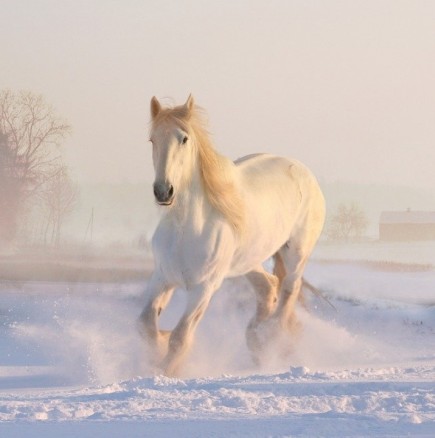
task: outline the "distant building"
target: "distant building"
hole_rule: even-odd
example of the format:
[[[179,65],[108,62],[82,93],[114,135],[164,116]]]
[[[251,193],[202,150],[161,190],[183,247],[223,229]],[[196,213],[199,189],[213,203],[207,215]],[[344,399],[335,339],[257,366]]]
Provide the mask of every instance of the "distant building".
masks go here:
[[[404,211],[385,211],[381,213],[379,225],[379,236],[380,240],[393,241],[416,240],[435,240],[435,211],[413,211],[408,209]]]

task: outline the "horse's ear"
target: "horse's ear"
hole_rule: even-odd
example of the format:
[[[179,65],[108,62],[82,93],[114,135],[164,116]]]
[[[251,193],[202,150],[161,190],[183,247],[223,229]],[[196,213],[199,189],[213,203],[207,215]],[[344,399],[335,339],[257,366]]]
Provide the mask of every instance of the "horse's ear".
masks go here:
[[[194,106],[194,99],[192,95],[193,94],[190,94],[185,104],[186,107],[189,113],[191,112]]]
[[[151,114],[153,120],[161,111],[161,106],[159,102],[155,96],[153,96],[151,100],[150,109],[151,107]]]
[[[194,107],[194,100],[192,95],[190,94],[185,104],[179,107],[178,106],[179,114],[180,116],[184,118],[189,119],[192,113],[192,111]]]

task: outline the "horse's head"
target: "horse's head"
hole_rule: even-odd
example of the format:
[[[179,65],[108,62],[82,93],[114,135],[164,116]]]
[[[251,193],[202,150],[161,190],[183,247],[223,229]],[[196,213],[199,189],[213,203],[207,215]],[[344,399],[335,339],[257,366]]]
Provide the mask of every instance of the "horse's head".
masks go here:
[[[168,206],[172,204],[176,196],[178,191],[182,190],[184,186],[191,176],[194,157],[193,149],[194,143],[192,136],[193,136],[188,123],[192,113],[194,105],[193,97],[190,95],[185,104],[174,108],[163,108],[155,96],[151,101],[151,117],[152,119],[150,140],[153,146],[153,161],[155,172],[154,193],[157,203],[161,205]]]

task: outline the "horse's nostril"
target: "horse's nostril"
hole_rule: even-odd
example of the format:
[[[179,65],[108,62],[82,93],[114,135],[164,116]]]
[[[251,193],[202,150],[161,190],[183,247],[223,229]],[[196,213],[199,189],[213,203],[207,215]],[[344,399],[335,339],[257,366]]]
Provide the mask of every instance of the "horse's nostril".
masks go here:
[[[153,187],[153,189],[154,195],[158,203],[163,204],[170,203],[173,197],[174,193],[174,189],[172,185],[164,183],[155,183]]]

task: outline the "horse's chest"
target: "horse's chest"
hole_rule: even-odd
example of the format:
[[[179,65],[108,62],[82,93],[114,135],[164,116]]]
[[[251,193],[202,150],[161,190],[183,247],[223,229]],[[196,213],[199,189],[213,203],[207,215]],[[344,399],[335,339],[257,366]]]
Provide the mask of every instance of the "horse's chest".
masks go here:
[[[153,240],[154,253],[157,264],[166,278],[175,284],[187,289],[189,289],[195,285],[209,280],[215,276],[217,272],[222,270],[226,259],[221,247],[219,234],[215,233],[206,233],[198,234],[194,232],[187,227],[177,227],[174,229],[163,228],[157,230]]]

